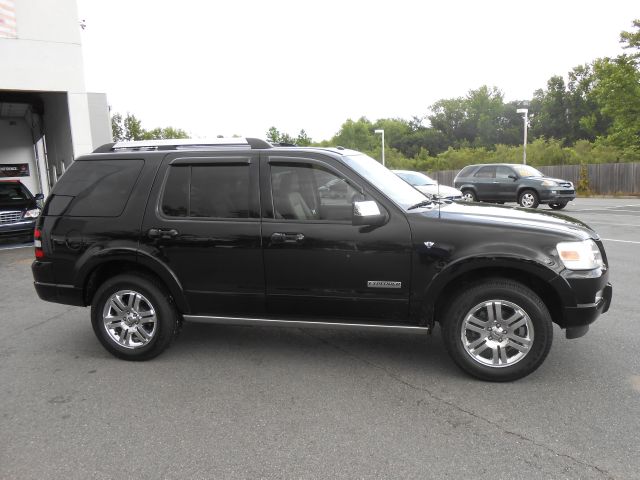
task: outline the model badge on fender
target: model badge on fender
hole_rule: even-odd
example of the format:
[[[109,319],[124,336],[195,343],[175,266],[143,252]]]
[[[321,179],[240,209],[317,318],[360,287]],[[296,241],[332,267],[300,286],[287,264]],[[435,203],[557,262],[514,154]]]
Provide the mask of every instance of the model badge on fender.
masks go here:
[[[401,288],[402,286],[402,282],[386,281],[368,281],[366,285],[370,288]]]

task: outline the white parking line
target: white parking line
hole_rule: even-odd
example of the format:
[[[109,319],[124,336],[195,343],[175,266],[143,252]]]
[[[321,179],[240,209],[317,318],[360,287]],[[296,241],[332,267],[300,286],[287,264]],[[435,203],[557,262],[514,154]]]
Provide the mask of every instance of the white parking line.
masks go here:
[[[614,242],[627,243],[636,244],[640,244],[640,241],[636,241],[622,240],[613,239],[601,238],[601,240]]]
[[[3,250],[8,250],[26,248],[33,248],[34,246],[33,244],[29,244],[27,245],[10,246],[6,247],[0,247],[0,251]]]
[[[640,227],[640,224],[633,224],[617,223],[613,223],[598,221],[592,221],[590,220],[585,222],[589,225],[594,224],[598,225],[617,226],[623,226]]]

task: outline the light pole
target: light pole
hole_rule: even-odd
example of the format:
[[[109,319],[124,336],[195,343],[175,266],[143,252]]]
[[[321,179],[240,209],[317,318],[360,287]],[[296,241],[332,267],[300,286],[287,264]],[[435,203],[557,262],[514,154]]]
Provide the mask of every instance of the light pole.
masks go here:
[[[527,165],[526,156],[527,139],[528,121],[528,109],[526,108],[520,108],[522,109],[517,109],[517,113],[523,114],[524,126],[524,131],[523,152],[523,164]]]
[[[384,129],[377,129],[373,132],[377,134],[381,134],[382,146],[382,163],[384,167],[385,165],[385,148],[384,133]]]

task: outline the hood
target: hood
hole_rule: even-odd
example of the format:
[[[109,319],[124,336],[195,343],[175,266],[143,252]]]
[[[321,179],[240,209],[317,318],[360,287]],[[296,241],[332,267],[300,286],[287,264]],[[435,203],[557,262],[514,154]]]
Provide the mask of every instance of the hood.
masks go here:
[[[473,223],[501,228],[510,228],[543,232],[556,235],[571,240],[584,240],[588,238],[599,239],[597,233],[586,224],[579,220],[566,215],[550,211],[541,211],[512,207],[508,207],[489,204],[483,204],[460,202],[441,205],[439,215],[441,219],[453,221],[459,220],[468,223]]]

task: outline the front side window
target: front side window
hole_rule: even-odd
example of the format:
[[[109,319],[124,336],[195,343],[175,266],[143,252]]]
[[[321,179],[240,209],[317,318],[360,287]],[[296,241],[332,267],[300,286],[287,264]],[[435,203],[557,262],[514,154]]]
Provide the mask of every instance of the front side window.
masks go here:
[[[329,170],[313,164],[271,164],[271,179],[274,213],[276,219],[295,220],[351,221],[352,217],[353,201],[360,196],[358,190],[348,183],[346,179]]]
[[[496,173],[495,178],[504,180],[509,179],[509,175],[514,175],[514,172],[508,167],[503,166],[500,166],[496,167]]]
[[[219,165],[187,165],[171,166],[169,172],[163,195],[161,209],[164,215],[174,217],[231,218],[247,218],[251,217],[250,208],[251,194],[249,165],[233,165],[221,164]]]

